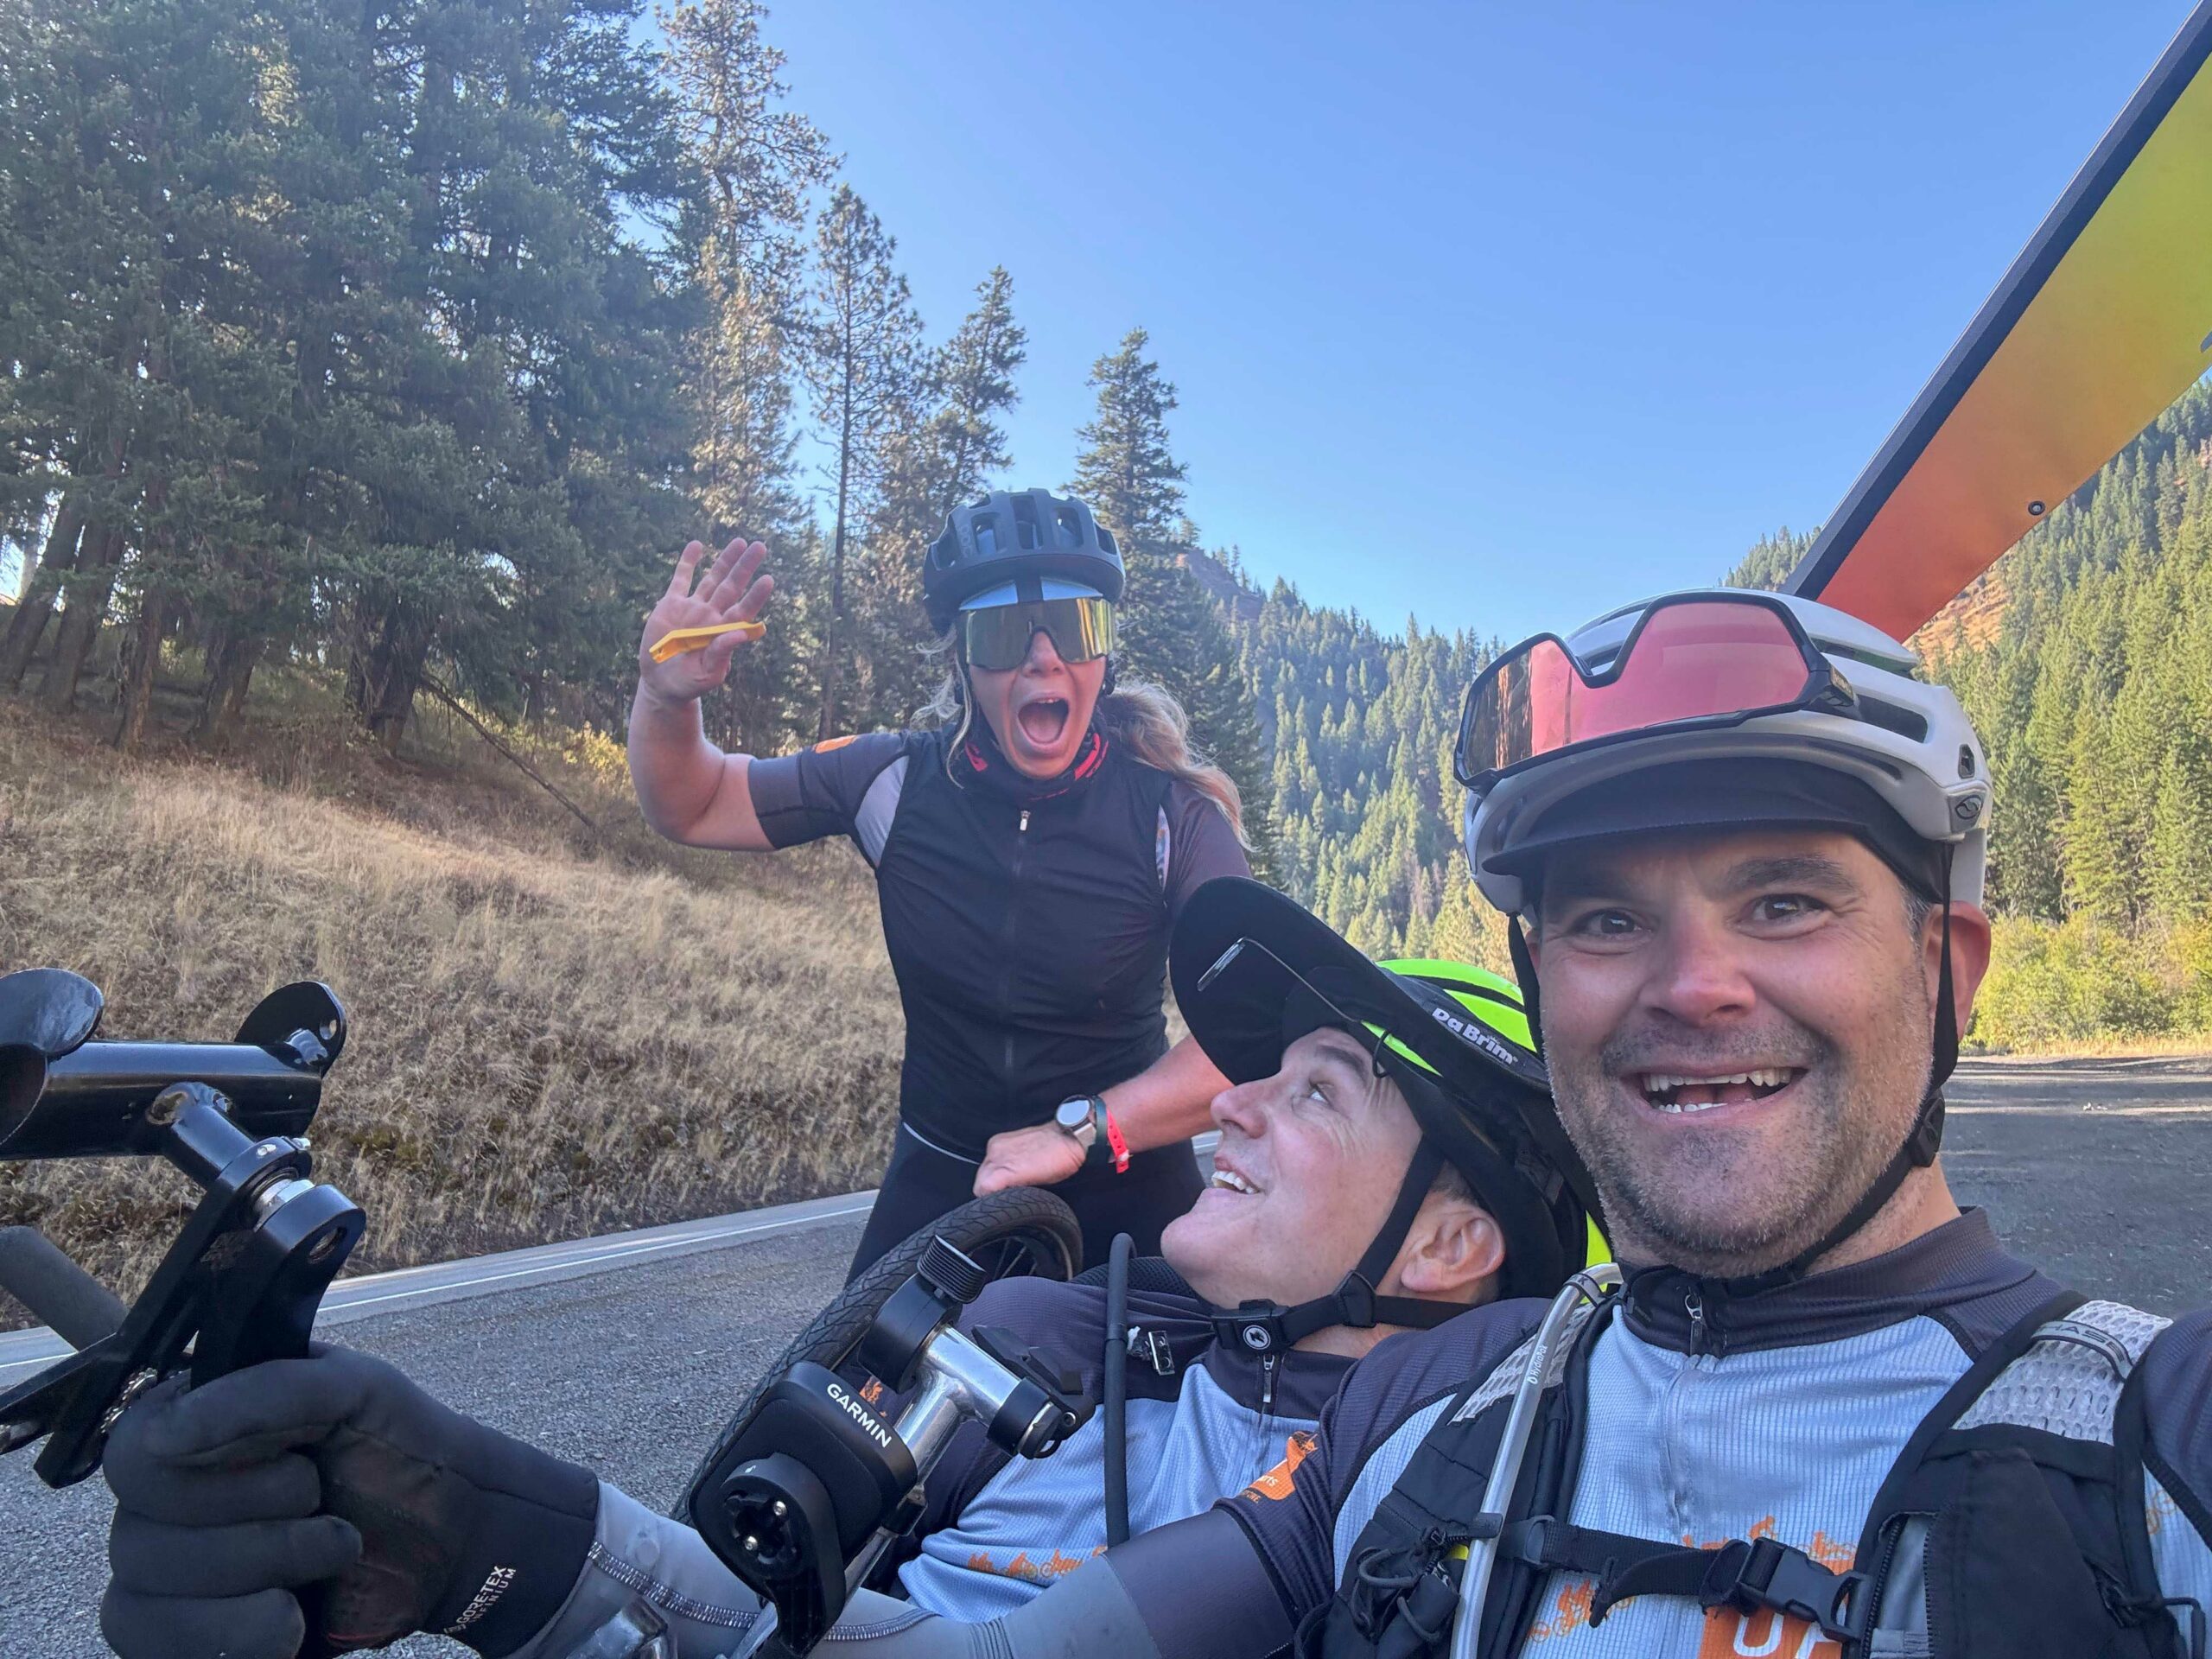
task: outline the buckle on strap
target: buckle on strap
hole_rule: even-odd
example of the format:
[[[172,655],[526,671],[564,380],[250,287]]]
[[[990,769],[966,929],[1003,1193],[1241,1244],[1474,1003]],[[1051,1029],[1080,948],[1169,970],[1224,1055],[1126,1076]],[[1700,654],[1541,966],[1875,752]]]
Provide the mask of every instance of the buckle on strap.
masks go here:
[[[1499,1555],[1546,1570],[1566,1571],[1596,1578],[1589,1621],[1595,1626],[1618,1603],[1643,1594],[1694,1598],[1705,1610],[1726,1605],[1745,1612],[1770,1611],[1802,1618],[1840,1643],[1864,1643],[1874,1611],[1859,1599],[1869,1575],[1855,1571],[1835,1573],[1799,1550],[1770,1539],[1733,1540],[1715,1548],[1698,1549],[1572,1525],[1554,1516],[1539,1516],[1509,1523],[1501,1529]]]
[[[1745,1611],[1770,1610],[1800,1618],[1818,1625],[1826,1635],[1842,1643],[1863,1642],[1872,1618],[1872,1607],[1854,1605],[1869,1576],[1859,1571],[1834,1572],[1800,1551],[1769,1537],[1754,1541],[1732,1540],[1713,1554],[1696,1599],[1707,1609],[1726,1605]]]
[[[1248,1300],[1233,1311],[1215,1310],[1210,1316],[1219,1341],[1260,1357],[1284,1352],[1293,1344],[1284,1321],[1292,1311],[1280,1304],[1263,1300]]]
[[[1371,1285],[1356,1269],[1344,1279],[1336,1290],[1339,1317],[1336,1322],[1357,1329],[1372,1328],[1376,1322],[1376,1294]]]

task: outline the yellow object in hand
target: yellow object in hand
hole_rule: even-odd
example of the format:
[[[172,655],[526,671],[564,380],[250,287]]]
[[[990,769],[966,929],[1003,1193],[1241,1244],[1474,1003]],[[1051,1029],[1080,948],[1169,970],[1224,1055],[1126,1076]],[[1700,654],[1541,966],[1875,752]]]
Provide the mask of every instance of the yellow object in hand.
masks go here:
[[[649,654],[655,663],[664,663],[679,655],[704,649],[717,638],[734,632],[746,640],[756,639],[766,634],[766,624],[757,620],[743,620],[709,626],[671,630],[652,645]]]

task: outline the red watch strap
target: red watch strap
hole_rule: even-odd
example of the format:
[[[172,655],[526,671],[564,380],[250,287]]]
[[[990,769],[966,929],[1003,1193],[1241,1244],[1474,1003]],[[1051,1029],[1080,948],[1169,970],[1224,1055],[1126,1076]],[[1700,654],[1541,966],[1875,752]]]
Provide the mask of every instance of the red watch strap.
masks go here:
[[[1129,1166],[1132,1154],[1118,1122],[1110,1110],[1103,1112],[1108,1142],[1112,1154],[1114,1168],[1117,1173],[1126,1173]]]

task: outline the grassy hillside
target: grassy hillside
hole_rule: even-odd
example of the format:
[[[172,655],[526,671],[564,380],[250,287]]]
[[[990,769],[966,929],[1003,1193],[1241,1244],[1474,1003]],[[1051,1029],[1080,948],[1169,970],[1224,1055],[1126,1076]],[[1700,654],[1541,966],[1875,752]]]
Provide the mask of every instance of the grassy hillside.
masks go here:
[[[319,1170],[366,1207],[371,1226],[355,1268],[389,1267],[864,1185],[880,1166],[896,1084],[901,1024],[864,868],[841,843],[759,859],[668,849],[639,824],[616,747],[601,739],[533,749],[531,760],[607,830],[598,839],[460,723],[426,720],[400,760],[344,734],[308,682],[292,683],[233,759],[122,762],[89,731],[54,730],[25,705],[0,700],[0,971],[54,963],[86,973],[108,993],[107,1036],[226,1039],[261,995],[293,977],[325,979],[347,1005],[353,1030],[314,1131]],[[0,1224],[34,1221],[113,1284],[136,1287],[189,1203],[186,1183],[162,1166],[103,1163],[0,1166]]]

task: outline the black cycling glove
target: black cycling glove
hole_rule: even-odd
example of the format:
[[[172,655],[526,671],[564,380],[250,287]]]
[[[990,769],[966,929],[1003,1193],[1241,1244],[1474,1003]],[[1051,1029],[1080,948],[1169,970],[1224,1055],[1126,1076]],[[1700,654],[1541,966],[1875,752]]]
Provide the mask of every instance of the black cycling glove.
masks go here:
[[[418,1630],[448,1634],[494,1659],[518,1649],[560,1608],[582,1572],[594,1535],[596,1478],[442,1406],[390,1365],[356,1352],[317,1345],[307,1359],[267,1362],[188,1392],[174,1378],[124,1412],[110,1436],[103,1465],[118,1505],[109,1542],[112,1579],[102,1607],[102,1631],[122,1659],[291,1659],[308,1628],[296,1590],[314,1586],[306,1604],[334,1653],[382,1646]]]

